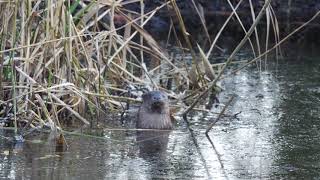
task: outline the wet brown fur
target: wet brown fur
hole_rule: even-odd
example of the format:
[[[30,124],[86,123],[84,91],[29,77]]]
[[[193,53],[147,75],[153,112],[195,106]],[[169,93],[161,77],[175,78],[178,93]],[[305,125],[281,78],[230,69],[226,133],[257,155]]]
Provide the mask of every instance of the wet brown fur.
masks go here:
[[[141,97],[143,98],[143,102],[139,110],[138,115],[137,128],[146,129],[172,129],[172,125],[170,113],[169,102],[168,98],[166,94],[160,91],[153,91],[146,93]]]

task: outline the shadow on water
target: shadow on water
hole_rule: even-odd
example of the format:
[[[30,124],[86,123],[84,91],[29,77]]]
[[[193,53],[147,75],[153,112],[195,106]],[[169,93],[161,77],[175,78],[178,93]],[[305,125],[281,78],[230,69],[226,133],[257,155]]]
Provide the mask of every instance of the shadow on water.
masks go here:
[[[204,133],[211,119],[217,117],[213,115],[196,114],[190,119],[189,130],[181,119],[174,130],[167,132],[159,132],[111,131],[107,129],[91,130],[85,133],[92,135],[67,135],[66,139],[69,144],[69,149],[64,151],[57,149],[49,143],[46,135],[34,137],[21,144],[16,144],[7,137],[12,137],[13,131],[0,129],[0,178],[11,179],[168,179],[288,179],[310,179],[320,177],[320,156],[318,152],[320,148],[320,106],[320,64],[318,59],[308,60],[304,57],[298,57],[304,60],[295,61],[291,60],[281,61],[277,67],[270,65],[270,71],[258,72],[253,68],[242,71],[235,76],[225,78],[222,82],[224,90],[219,98],[221,102],[227,102],[232,94],[237,94],[236,98],[226,113],[230,115],[238,113],[237,119],[224,118],[215,125],[208,135],[212,141],[208,140]],[[219,112],[219,108],[214,110]]]

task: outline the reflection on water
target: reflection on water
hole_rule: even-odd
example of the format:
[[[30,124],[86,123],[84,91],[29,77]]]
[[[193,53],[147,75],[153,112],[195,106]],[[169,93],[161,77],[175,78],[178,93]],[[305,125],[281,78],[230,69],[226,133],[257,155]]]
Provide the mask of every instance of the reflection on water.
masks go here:
[[[320,65],[316,60],[308,63],[296,62],[291,62],[287,64],[280,64],[277,71],[259,73],[252,69],[243,71],[234,77],[230,77],[223,80],[222,85],[225,90],[220,96],[220,102],[226,102],[232,94],[238,95],[227,113],[232,115],[241,112],[235,119],[224,118],[215,125],[209,135],[212,140],[213,144],[207,139],[204,133],[211,116],[196,116],[189,120],[193,131],[189,131],[185,124],[181,121],[176,129],[170,132],[145,132],[141,133],[120,131],[100,131],[101,137],[67,136],[70,148],[66,151],[59,151],[48,143],[46,137],[39,137],[21,144],[15,144],[9,139],[4,138],[12,136],[12,131],[0,130],[0,178],[19,179],[136,179],[241,179],[293,179],[308,179],[320,177],[320,157],[319,153],[320,145],[320,105]]]
[[[139,154],[141,158],[147,159],[155,157],[160,157],[165,158],[166,156],[169,137],[170,132],[166,131],[141,131],[137,132],[137,141],[139,148]]]

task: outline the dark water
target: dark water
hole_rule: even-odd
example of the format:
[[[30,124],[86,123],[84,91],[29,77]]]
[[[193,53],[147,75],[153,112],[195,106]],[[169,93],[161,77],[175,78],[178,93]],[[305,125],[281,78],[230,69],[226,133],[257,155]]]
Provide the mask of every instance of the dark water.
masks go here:
[[[50,145],[45,137],[29,140],[22,144],[16,144],[6,137],[12,136],[12,132],[8,130],[0,130],[0,179],[134,179],[320,179],[320,171],[320,62],[318,58],[310,59],[302,57],[301,60],[290,59],[279,62],[278,66],[269,66],[269,70],[260,73],[254,68],[242,71],[237,75],[223,80],[222,86],[225,90],[220,96],[220,102],[227,102],[232,94],[236,94],[236,98],[228,110],[227,114],[241,113],[235,118],[225,118],[221,120],[214,126],[209,135],[213,143],[208,140],[204,133],[211,117],[200,114],[193,117],[190,121],[192,132],[188,129],[185,123],[181,120],[173,132],[149,132],[138,137],[135,131],[120,131],[100,130],[93,132],[94,136],[82,136],[66,135],[70,147],[67,151],[62,151]]]

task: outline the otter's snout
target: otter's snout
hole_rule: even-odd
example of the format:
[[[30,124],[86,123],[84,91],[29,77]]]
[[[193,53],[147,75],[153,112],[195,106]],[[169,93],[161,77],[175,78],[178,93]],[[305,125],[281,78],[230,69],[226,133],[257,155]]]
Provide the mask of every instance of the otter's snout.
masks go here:
[[[152,91],[147,93],[146,93],[142,96],[143,98],[143,104],[149,108],[154,112],[158,112],[160,113],[164,111],[165,106],[168,102],[168,98],[167,95],[160,91]]]
[[[167,100],[166,96],[163,93],[159,92],[155,92],[157,93],[153,93],[151,97],[151,106],[153,107],[151,107],[154,111],[158,111],[161,112],[163,107],[165,104]]]
[[[152,108],[153,109],[154,109],[158,108],[160,112],[162,110],[162,108],[161,110],[162,106],[166,103],[162,101],[155,101],[151,104]]]

